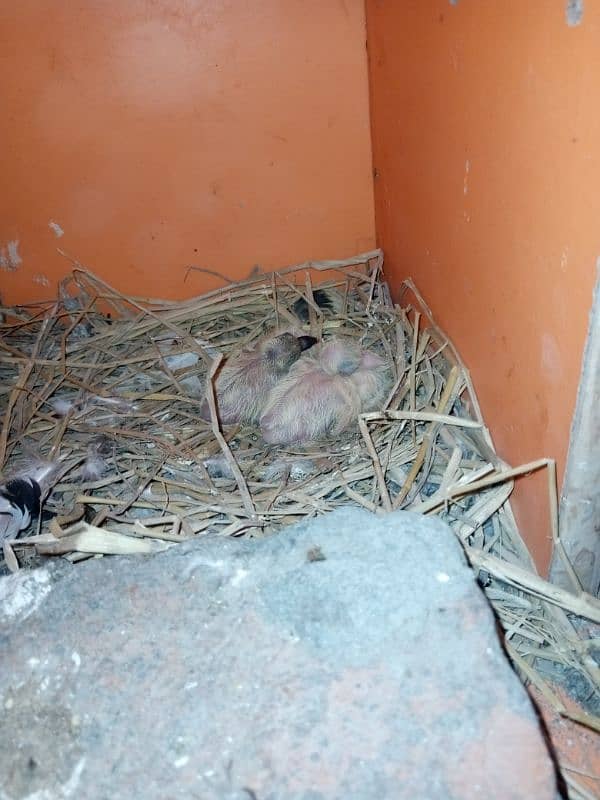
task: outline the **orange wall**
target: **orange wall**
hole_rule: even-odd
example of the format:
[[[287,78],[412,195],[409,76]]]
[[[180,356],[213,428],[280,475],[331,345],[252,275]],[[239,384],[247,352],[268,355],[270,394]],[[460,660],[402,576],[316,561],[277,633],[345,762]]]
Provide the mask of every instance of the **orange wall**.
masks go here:
[[[223,282],[193,272],[183,284],[186,265],[195,264],[223,272],[236,280],[247,275],[256,263],[267,269],[312,258],[341,258],[374,247],[374,230],[364,10],[363,0],[111,0],[74,3],[69,0],[20,0],[0,7],[0,95],[2,102],[0,137],[0,290],[6,303],[55,296],[55,282],[71,268],[55,251],[59,246],[124,291],[154,296],[177,297],[198,293]],[[58,239],[48,223],[57,223],[65,233]]]
[[[514,465],[542,456],[556,457],[562,477],[597,259],[600,252],[600,5],[587,2],[580,26],[568,26],[565,18],[566,0],[488,0],[484,2],[433,0],[367,0],[367,9],[377,228],[380,245],[385,249],[387,270],[395,282],[412,275],[469,366],[499,453]],[[514,504],[523,534],[544,569],[550,552],[546,512],[545,476],[521,480]]]

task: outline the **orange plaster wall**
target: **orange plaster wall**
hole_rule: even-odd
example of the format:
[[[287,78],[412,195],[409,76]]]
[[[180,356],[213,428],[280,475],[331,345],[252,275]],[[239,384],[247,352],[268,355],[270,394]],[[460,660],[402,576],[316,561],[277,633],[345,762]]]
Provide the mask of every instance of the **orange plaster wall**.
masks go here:
[[[500,454],[514,465],[543,456],[556,457],[562,478],[600,243],[600,5],[586,2],[581,25],[566,25],[566,0],[456,0],[367,0],[377,232],[386,254],[387,273],[394,284],[411,275],[470,367],[485,415]],[[522,532],[544,569],[550,552],[544,475],[520,481],[514,505]]]
[[[126,293],[174,298],[196,294],[223,284],[219,279],[193,272],[184,284],[185,266],[192,264],[219,271],[236,280],[248,275],[257,263],[265,270],[309,259],[341,258],[373,248],[375,241],[363,0],[110,0],[75,3],[65,0],[20,0],[0,7],[0,94],[2,101],[0,136],[0,290],[6,303],[54,297],[57,282],[71,267],[55,250],[60,247]],[[65,233],[59,239],[48,224],[56,222]]]

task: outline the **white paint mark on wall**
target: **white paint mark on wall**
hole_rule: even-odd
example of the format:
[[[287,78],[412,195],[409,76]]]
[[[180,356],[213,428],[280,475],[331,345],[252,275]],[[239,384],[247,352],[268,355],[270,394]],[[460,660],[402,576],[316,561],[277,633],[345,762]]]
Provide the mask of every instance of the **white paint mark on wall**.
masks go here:
[[[7,248],[8,254],[8,258],[10,265],[14,268],[18,267],[22,262],[22,260],[18,252],[19,240],[8,241]]]
[[[542,369],[546,377],[551,381],[558,384],[562,381],[563,373],[561,354],[554,337],[549,333],[543,333],[541,343],[541,363]]]
[[[1,268],[7,271],[14,271],[23,262],[18,252],[19,240],[13,240],[8,242],[5,246],[0,247],[0,268]]]
[[[465,171],[463,185],[463,189],[464,195],[468,195],[468,182],[471,164],[470,166],[470,160],[466,158],[465,165]]]
[[[561,254],[560,263],[560,267],[562,272],[566,272],[568,264],[569,248],[565,247]]]
[[[64,231],[58,223],[54,221],[49,221],[48,226],[54,233],[57,238],[64,236]]]
[[[41,274],[36,274],[32,277],[33,282],[46,287],[50,286],[50,282],[49,280],[45,275]]]
[[[567,25],[571,27],[578,26],[582,21],[584,9],[584,0],[567,0],[565,13],[566,17]]]

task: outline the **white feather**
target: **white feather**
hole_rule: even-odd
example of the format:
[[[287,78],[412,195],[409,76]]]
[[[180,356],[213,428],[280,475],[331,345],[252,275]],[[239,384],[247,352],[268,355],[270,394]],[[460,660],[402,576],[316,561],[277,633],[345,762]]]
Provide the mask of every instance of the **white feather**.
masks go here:
[[[76,404],[72,401],[62,397],[57,397],[52,400],[51,405],[54,412],[60,416],[65,416],[69,413],[76,408]]]

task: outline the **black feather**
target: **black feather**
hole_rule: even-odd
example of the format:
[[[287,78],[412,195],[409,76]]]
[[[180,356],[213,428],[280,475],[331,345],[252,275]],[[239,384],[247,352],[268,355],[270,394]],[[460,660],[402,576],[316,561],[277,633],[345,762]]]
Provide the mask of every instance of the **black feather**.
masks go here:
[[[331,297],[327,291],[322,289],[316,289],[313,293],[313,297],[314,301],[319,308],[330,311],[333,311],[333,303]],[[300,298],[292,305],[292,312],[304,322],[309,321],[309,305],[304,297]]]
[[[0,495],[10,502],[14,506],[20,509],[23,515],[27,510],[33,518],[39,514],[41,494],[41,488],[38,482],[30,478],[14,478],[7,481],[0,489]]]

